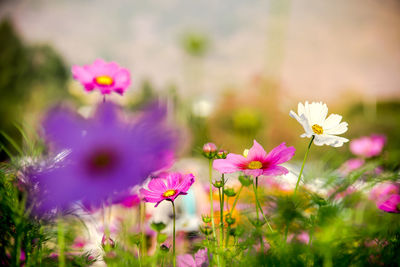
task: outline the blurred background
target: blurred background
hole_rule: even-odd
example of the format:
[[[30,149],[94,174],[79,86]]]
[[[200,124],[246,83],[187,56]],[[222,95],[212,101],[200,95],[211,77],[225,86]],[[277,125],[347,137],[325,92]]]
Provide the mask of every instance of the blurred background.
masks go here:
[[[101,102],[101,96],[95,93],[86,94],[78,83],[71,78],[70,67],[75,64],[91,64],[97,57],[116,62],[132,71],[132,86],[124,97],[113,95],[113,100],[134,111],[154,99],[161,99],[168,103],[171,116],[181,130],[181,155],[198,155],[204,142],[212,141],[223,148],[237,153],[250,146],[255,137],[268,150],[282,141],[295,146],[298,152],[295,159],[301,159],[308,142],[298,137],[302,132],[301,126],[287,115],[291,109],[297,112],[297,102],[322,101],[327,103],[331,113],[340,113],[349,124],[349,131],[343,136],[351,138],[378,132],[388,135],[388,156],[395,161],[399,158],[400,140],[400,0],[343,0],[331,1],[309,0],[237,0],[205,1],[165,0],[159,1],[95,0],[0,0],[0,130],[18,142],[22,140],[20,128],[36,128],[46,110],[58,103],[66,102],[77,107],[82,114],[87,114],[94,103]],[[315,147],[314,158],[323,155],[328,162],[330,155],[324,147]],[[12,149],[3,134],[0,140],[5,149]],[[344,147],[329,153],[348,153],[348,145]],[[1,151],[1,159],[6,159],[6,153]]]

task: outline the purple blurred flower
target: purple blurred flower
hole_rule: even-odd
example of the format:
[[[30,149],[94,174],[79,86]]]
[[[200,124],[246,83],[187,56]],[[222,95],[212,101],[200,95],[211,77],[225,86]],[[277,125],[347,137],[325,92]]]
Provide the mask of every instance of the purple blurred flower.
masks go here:
[[[376,202],[376,206],[380,209],[387,212],[398,213],[400,212],[399,206],[400,204],[400,188],[398,184],[388,183],[383,183],[376,186],[371,190],[369,198],[375,201]]]
[[[174,201],[177,196],[182,195],[186,195],[188,190],[194,182],[195,178],[192,174],[188,174],[184,175],[180,173],[170,173],[163,177],[151,179],[147,186],[149,190],[144,188],[140,189],[140,193],[143,198],[146,202],[156,203],[155,207],[164,200]]]
[[[165,110],[155,106],[149,108],[131,123],[124,123],[118,117],[117,107],[110,103],[103,103],[99,107],[93,119],[82,120],[73,113],[63,110],[56,110],[50,113],[44,124],[46,138],[55,150],[69,149],[70,153],[62,163],[57,166],[33,174],[42,193],[40,198],[42,209],[47,210],[57,207],[67,206],[74,201],[80,200],[95,206],[105,200],[109,201],[119,192],[124,192],[130,188],[141,183],[152,173],[169,166],[171,162],[171,155],[174,142],[173,134],[164,124]]]
[[[180,267],[205,267],[209,266],[209,263],[207,249],[202,249],[197,252],[194,256],[194,257],[190,254],[186,254],[177,256],[177,266]]]
[[[125,92],[127,88],[130,84],[130,72],[126,69],[120,67],[117,63],[113,62],[108,63],[101,59],[97,59],[90,65],[79,66],[75,65],[71,69],[74,79],[80,81],[87,91],[91,91],[97,89],[104,95],[112,93],[110,92],[115,92],[121,95]]]
[[[294,155],[295,151],[295,147],[286,147],[285,143],[280,144],[267,154],[261,145],[255,140],[253,146],[248,152],[246,156],[230,153],[227,155],[226,159],[218,159],[214,161],[213,168],[222,173],[230,173],[242,171],[247,175],[260,176],[260,175],[271,176],[275,176],[287,174],[289,172],[286,168],[278,165],[291,159]]]
[[[367,158],[379,155],[381,153],[384,146],[386,142],[386,137],[383,135],[377,135],[376,134],[369,136],[365,136],[357,139],[353,139],[350,144],[350,149],[353,154],[359,156],[365,157]]]

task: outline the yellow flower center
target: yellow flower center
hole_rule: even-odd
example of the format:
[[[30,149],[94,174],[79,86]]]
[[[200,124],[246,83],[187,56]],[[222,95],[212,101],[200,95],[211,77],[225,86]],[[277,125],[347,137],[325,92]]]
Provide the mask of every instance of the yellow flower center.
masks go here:
[[[170,189],[166,191],[163,193],[164,198],[165,197],[170,197],[174,195],[175,195],[176,191],[177,190]]]
[[[259,161],[252,161],[248,164],[248,168],[251,169],[258,169],[262,168],[262,163]]]
[[[95,78],[96,82],[97,83],[101,85],[106,85],[108,86],[112,84],[113,83],[113,79],[109,76],[105,75],[101,76],[99,76]]]
[[[318,125],[319,124],[314,124],[312,127],[312,129],[314,133],[319,135],[323,134],[323,130],[322,126]]]

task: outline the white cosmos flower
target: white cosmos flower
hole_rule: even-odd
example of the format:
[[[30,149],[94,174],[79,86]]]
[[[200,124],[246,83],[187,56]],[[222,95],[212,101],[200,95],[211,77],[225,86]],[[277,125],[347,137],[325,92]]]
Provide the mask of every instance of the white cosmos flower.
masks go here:
[[[290,110],[290,116],[296,119],[303,127],[305,131],[301,136],[310,138],[314,135],[315,136],[314,143],[319,146],[325,145],[329,145],[335,147],[341,147],[344,143],[349,141],[348,139],[341,137],[335,135],[342,134],[346,132],[348,128],[348,122],[341,122],[342,116],[335,114],[331,114],[328,118],[328,108],[326,104],[321,102],[312,102],[310,105],[307,101],[305,104],[299,103],[298,106],[298,114]]]

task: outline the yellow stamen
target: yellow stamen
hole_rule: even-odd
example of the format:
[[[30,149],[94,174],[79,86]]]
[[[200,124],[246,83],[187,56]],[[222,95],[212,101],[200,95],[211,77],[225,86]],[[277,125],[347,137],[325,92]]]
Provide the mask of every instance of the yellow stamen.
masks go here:
[[[97,83],[101,85],[106,85],[108,86],[112,84],[113,83],[113,79],[109,76],[105,75],[101,76],[99,76],[95,78],[96,82]]]
[[[262,163],[259,161],[251,161],[248,165],[247,167],[250,169],[261,169],[262,167]]]
[[[175,195],[176,191],[177,190],[168,189],[170,190],[165,191],[163,194],[164,197],[170,197],[174,195]]]
[[[314,124],[312,127],[312,129],[314,133],[319,135],[323,134],[323,130],[322,126],[318,125],[319,124]]]

